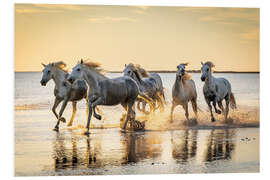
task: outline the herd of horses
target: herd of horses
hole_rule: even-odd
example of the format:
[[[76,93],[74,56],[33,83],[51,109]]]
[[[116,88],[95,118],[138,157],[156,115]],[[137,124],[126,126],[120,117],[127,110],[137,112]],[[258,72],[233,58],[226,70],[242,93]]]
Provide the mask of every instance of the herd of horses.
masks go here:
[[[76,66],[73,67],[70,74],[65,70],[66,64],[62,61],[50,63],[48,65],[42,64],[44,66],[42,78],[40,82],[42,86],[46,86],[47,82],[53,79],[55,86],[54,90],[55,100],[52,110],[57,119],[57,122],[54,128],[55,131],[59,131],[59,127],[60,121],[67,122],[62,116],[68,102],[72,102],[73,109],[71,119],[67,125],[71,127],[76,113],[76,105],[78,101],[85,99],[87,107],[87,116],[88,116],[85,135],[89,134],[90,123],[92,115],[99,120],[103,117],[99,114],[98,106],[103,105],[112,106],[121,104],[126,111],[125,121],[121,131],[125,132],[127,127],[127,123],[130,122],[130,127],[142,129],[139,122],[135,118],[136,114],[135,109],[135,103],[137,103],[137,109],[143,113],[150,114],[158,109],[162,112],[166,103],[164,93],[164,87],[159,73],[149,73],[139,65],[130,64],[126,65],[123,71],[123,76],[115,78],[107,78],[104,74],[100,64],[89,61],[85,62],[81,59]],[[232,109],[236,108],[236,104],[234,96],[232,92],[231,85],[227,79],[223,78],[216,78],[212,75],[214,64],[209,61],[201,64],[201,79],[204,83],[203,89],[203,93],[211,114],[211,121],[214,122],[215,120],[212,110],[212,105],[217,114],[223,113],[226,121],[227,120],[229,111],[229,105]],[[185,111],[186,120],[189,120],[188,104],[190,101],[197,120],[197,93],[195,83],[185,69],[188,64],[183,62],[177,66],[176,77],[172,90],[172,104],[170,116],[171,122],[173,121],[173,112],[176,106],[181,105]],[[59,114],[56,113],[56,107],[63,101]],[[224,110],[222,102],[225,98],[226,106]],[[216,105],[217,103],[221,110],[217,109]],[[146,109],[147,105],[149,105],[149,110]]]

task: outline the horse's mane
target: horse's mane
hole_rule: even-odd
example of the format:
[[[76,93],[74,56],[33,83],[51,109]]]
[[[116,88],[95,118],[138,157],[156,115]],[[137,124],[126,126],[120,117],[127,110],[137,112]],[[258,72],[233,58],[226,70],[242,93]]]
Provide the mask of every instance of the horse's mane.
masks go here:
[[[134,65],[133,63],[129,63],[127,66],[127,67],[131,67],[131,69],[135,71],[139,74],[140,78],[145,77],[149,77],[149,75],[147,71],[143,68],[142,69],[141,65],[137,64]]]
[[[212,72],[212,68],[216,66],[210,61],[206,61],[208,62],[203,63],[209,66]]]
[[[142,77],[149,77],[149,75],[147,71],[145,69],[140,66],[142,65],[136,64],[135,67]]]
[[[64,69],[67,67],[66,63],[62,61],[58,61],[58,62],[49,63],[52,65],[57,67],[61,70],[67,73],[68,72],[67,69]]]
[[[183,81],[190,80],[191,79],[191,75],[190,74],[185,72],[184,76],[182,78]]]
[[[90,68],[91,68],[100,74],[102,74],[103,76],[104,72],[103,74],[104,70],[101,68],[101,64],[97,62],[89,61],[85,62],[83,62],[83,66],[84,65]],[[81,62],[82,61],[78,62],[81,63]]]

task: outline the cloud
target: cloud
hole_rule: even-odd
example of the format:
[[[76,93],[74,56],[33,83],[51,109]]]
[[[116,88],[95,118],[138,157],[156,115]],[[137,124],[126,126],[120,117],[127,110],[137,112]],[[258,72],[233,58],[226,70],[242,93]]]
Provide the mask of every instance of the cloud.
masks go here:
[[[142,10],[146,10],[150,8],[150,6],[133,6]]]
[[[81,9],[81,7],[76,5],[69,5],[51,4],[33,4],[29,5],[17,4],[15,6],[15,12],[17,13],[26,14],[30,14],[47,13],[57,13],[67,11],[67,10],[72,11],[77,11]]]
[[[30,14],[45,13],[59,12],[61,11],[51,10],[44,10],[32,8],[19,8],[17,9],[16,7],[15,11],[16,13],[25,14]]]
[[[76,11],[81,9],[81,6],[77,5],[73,5],[57,4],[33,4],[35,7],[48,9],[52,9],[65,10],[71,10],[75,11],[74,10]]]
[[[133,18],[125,17],[110,17],[109,16],[105,17],[91,18],[88,19],[90,22],[99,23],[111,21],[112,22],[126,21],[129,22],[137,22],[138,20]]]

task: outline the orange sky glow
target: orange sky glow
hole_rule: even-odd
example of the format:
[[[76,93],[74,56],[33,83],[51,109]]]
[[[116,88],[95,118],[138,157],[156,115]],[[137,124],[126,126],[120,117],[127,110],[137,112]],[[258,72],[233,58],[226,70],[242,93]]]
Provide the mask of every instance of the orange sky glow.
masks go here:
[[[70,70],[81,58],[100,62],[105,70],[119,71],[123,70],[125,64],[132,62],[141,65],[148,70],[175,70],[178,63],[185,62],[190,63],[189,69],[200,69],[200,61],[212,60],[216,66],[216,70],[225,71],[259,71],[259,34],[260,20],[258,8],[182,7],[124,6],[63,5],[48,4],[15,4],[15,71],[42,71],[41,62],[46,63],[62,60],[66,62]]]

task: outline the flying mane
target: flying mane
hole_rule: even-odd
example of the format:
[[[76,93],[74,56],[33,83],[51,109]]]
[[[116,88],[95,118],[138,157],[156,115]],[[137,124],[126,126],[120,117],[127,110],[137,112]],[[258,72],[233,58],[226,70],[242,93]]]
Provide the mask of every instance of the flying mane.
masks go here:
[[[84,65],[88,67],[93,69],[100,74],[104,75],[103,74],[104,70],[101,68],[101,64],[97,62],[87,61],[88,62],[83,62]]]
[[[132,63],[130,63],[126,66],[131,67],[132,70],[137,72],[140,76],[140,78],[145,77],[149,77],[149,75],[147,71],[143,68],[142,69],[141,65],[137,64],[135,65]]]
[[[149,75],[147,71],[143,68],[140,66],[142,65],[136,64],[135,67],[139,73],[140,73],[142,77],[149,77]]]
[[[57,67],[61,70],[67,73],[68,72],[66,68],[67,67],[66,63],[62,61],[57,61],[59,62],[54,62],[49,64]]]

